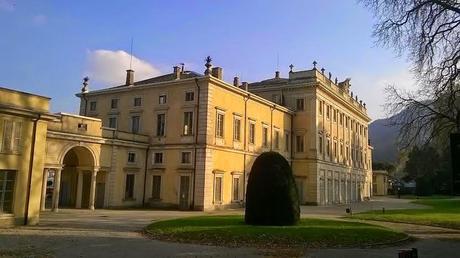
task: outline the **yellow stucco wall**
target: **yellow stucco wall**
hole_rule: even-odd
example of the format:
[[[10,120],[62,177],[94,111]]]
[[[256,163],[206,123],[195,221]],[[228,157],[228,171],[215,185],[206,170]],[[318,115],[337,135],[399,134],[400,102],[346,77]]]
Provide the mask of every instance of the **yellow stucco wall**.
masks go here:
[[[16,224],[25,224],[25,216],[27,216],[27,224],[37,224],[39,219],[40,200],[43,170],[45,154],[45,148],[47,124],[43,119],[51,119],[47,113],[49,105],[49,99],[44,97],[3,88],[0,88],[0,173],[5,173],[6,170],[15,171],[16,175],[14,187],[13,206],[13,210],[11,214],[0,213],[0,225],[4,221],[14,222]],[[4,142],[6,141],[4,129],[7,121],[13,122],[15,129],[20,123],[21,127],[17,149],[10,151],[3,149]],[[37,120],[35,128],[33,122]],[[16,137],[15,131],[13,136]]]

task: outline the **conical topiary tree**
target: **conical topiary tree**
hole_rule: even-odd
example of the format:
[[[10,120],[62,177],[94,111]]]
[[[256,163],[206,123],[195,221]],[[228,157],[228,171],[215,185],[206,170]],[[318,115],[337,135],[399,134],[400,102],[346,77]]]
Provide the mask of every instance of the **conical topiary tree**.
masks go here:
[[[300,215],[300,211],[297,190],[291,167],[285,158],[277,152],[265,152],[256,158],[251,170],[248,181],[246,197],[245,220],[246,224],[259,225],[294,225],[299,221]]]

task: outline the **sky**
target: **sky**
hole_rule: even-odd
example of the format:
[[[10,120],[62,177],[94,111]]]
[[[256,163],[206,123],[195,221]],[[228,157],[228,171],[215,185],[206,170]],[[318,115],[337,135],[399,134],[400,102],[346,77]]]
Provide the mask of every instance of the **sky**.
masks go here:
[[[90,90],[124,84],[126,71],[130,66],[132,41],[132,66],[137,80],[172,72],[172,67],[185,62],[186,69],[203,73],[205,56],[211,55],[213,65],[223,67],[225,80],[231,83],[234,76],[239,76],[242,81],[252,82],[274,77],[275,70],[280,70],[282,76],[287,77],[290,63],[294,64],[294,70],[312,69],[312,61],[317,61],[319,68],[324,68],[340,81],[351,77],[351,91],[367,104],[368,112],[372,119],[386,118],[383,106],[385,100],[384,89],[386,85],[393,84],[404,89],[413,86],[413,78],[406,58],[376,44],[372,34],[372,27],[375,21],[371,12],[354,0],[296,0],[288,1],[248,0],[217,1],[206,0],[140,1],[117,0],[105,1],[0,0],[0,86],[52,97],[51,112],[78,112],[79,99],[74,95],[80,91],[83,76],[90,76]]]

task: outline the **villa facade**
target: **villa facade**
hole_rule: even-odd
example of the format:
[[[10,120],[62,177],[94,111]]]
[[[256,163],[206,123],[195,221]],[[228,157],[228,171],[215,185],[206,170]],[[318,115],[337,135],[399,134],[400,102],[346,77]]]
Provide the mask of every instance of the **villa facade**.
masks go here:
[[[274,78],[249,84],[236,77],[232,85],[224,81],[221,67],[213,67],[209,58],[203,75],[175,66],[172,73],[140,81],[134,81],[134,71],[128,70],[125,84],[119,86],[98,90],[90,91],[86,79],[81,92],[76,95],[81,99],[79,115],[49,113],[47,106],[43,108],[44,116],[37,119],[42,126],[41,137],[33,156],[40,161],[32,171],[31,194],[34,203],[28,203],[19,197],[11,199],[13,209],[7,210],[18,220],[25,218],[33,225],[38,219],[38,210],[50,208],[56,211],[62,207],[81,208],[148,207],[205,210],[244,206],[246,182],[253,162],[260,153],[267,151],[277,151],[289,161],[293,169],[301,203],[319,205],[360,201],[370,197],[372,184],[371,157],[372,148],[368,143],[368,124],[370,120],[365,105],[350,93],[349,80],[334,82],[315,67],[306,71],[290,71],[288,78],[281,78],[277,71]],[[14,163],[2,158],[0,164],[0,174],[16,171],[13,191],[19,196],[25,186],[18,182],[27,169],[15,166],[24,157],[18,155],[9,157]],[[2,110],[37,97],[30,94],[15,92],[23,98],[22,102],[4,103],[4,94],[0,99]],[[1,112],[0,118],[3,135],[10,135],[6,121],[17,117]],[[33,206],[34,215],[26,214],[19,207]],[[23,136],[30,134],[24,127],[21,132]],[[28,137],[20,137],[19,141],[26,143]],[[7,190],[0,188],[0,197]],[[4,89],[1,93],[14,91]]]

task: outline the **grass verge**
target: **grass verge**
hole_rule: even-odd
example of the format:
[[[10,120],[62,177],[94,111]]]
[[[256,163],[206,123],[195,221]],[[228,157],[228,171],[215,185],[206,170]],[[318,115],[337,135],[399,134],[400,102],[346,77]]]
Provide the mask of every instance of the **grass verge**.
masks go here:
[[[431,207],[426,209],[412,209],[392,210],[388,210],[383,213],[380,211],[372,211],[355,214],[352,217],[356,219],[371,220],[394,222],[398,222],[416,224],[451,228],[456,229],[460,229],[460,199],[418,199],[420,200],[412,201],[413,203],[425,205]]]
[[[146,231],[152,238],[161,240],[178,242],[237,247],[251,247],[272,249],[342,247],[362,247],[377,244],[381,244],[403,240],[407,238],[406,234],[382,227],[363,223],[333,220],[313,219],[302,219],[298,225],[292,226],[256,226],[246,225],[242,216],[212,216],[192,217],[156,222],[147,226]]]

